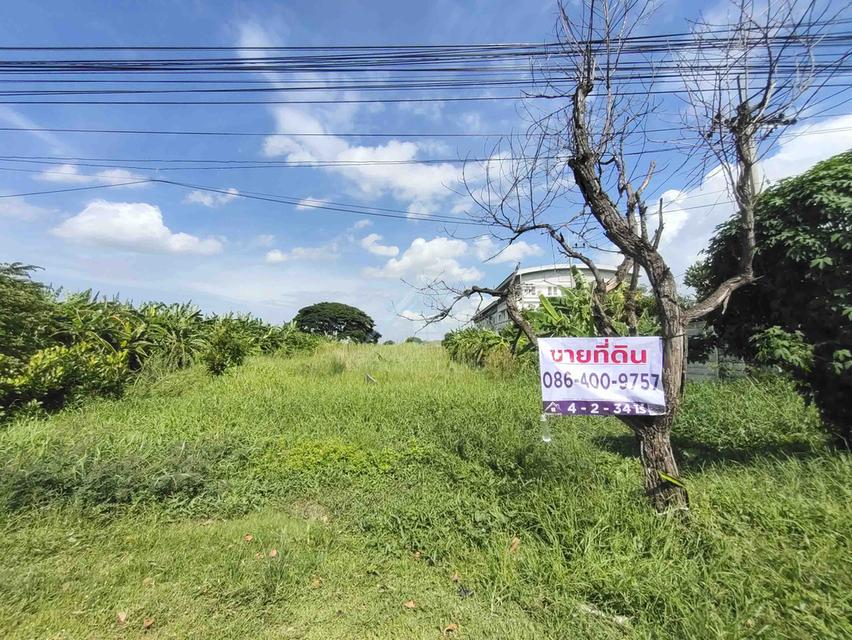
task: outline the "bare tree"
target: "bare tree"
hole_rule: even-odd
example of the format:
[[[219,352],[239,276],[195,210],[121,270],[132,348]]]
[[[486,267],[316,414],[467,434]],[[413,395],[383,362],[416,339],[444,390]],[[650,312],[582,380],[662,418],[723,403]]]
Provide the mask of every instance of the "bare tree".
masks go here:
[[[827,9],[819,10],[815,1],[807,4],[738,1],[736,21],[730,25],[696,24],[687,42],[662,43],[663,57],[633,32],[648,17],[651,6],[646,0],[585,0],[581,13],[572,18],[565,4],[560,4],[557,31],[560,49],[542,69],[543,94],[557,101],[557,110],[533,116],[527,135],[506,141],[474,176],[468,170],[465,183],[475,205],[471,218],[489,225],[491,237],[507,247],[530,232],[547,235],[564,256],[583,263],[593,275],[593,314],[599,335],[612,335],[616,329],[603,304],[606,294],[621,286],[626,290],[625,318],[631,334],[636,332],[635,298],[640,272],[644,274],[654,298],[663,341],[663,383],[668,413],[657,416],[619,416],[637,435],[647,492],[657,510],[687,507],[688,498],[679,476],[670,436],[682,397],[686,357],[686,326],[725,304],[733,291],[754,281],[752,262],[755,254],[754,207],[759,188],[758,164],[783,127],[792,123],[841,65],[848,52],[829,60],[812,52],[826,35]],[[654,89],[658,74],[669,82],[676,76],[686,105],[682,141],[691,141],[688,161],[698,159],[698,176],[720,165],[733,196],[741,237],[738,272],[703,300],[687,307],[679,296],[676,279],[659,250],[663,227],[662,208],[649,212],[645,194],[656,175],[655,163],[646,159],[647,126],[660,102]],[[439,281],[429,288],[432,294],[442,291],[449,296],[434,318],[443,320],[460,300],[479,294],[505,299],[512,321],[535,342],[535,336],[512,300],[512,292],[475,286],[457,290]],[[622,257],[615,276],[605,280],[590,256],[609,249]],[[573,192],[579,195],[576,213],[566,215],[563,208]]]

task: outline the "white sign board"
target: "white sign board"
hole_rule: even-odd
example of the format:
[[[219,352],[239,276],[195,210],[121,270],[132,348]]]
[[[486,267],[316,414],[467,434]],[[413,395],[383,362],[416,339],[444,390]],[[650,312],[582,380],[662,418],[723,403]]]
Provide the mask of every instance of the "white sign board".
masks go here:
[[[538,343],[543,412],[547,414],[568,415],[620,415],[624,414],[657,415],[666,413],[665,398],[662,382],[662,340],[658,337],[617,337],[613,338],[539,338]]]

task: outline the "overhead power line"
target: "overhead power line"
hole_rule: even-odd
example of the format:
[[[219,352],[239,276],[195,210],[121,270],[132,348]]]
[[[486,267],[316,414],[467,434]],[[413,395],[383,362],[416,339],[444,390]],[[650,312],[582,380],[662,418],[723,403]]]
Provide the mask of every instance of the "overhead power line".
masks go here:
[[[375,138],[507,138],[517,134],[506,132],[502,133],[494,132],[408,132],[404,131],[394,132],[298,132],[222,131],[131,129],[38,127],[0,127],[0,132],[100,134],[132,135],[185,136],[239,137],[306,137]],[[640,133],[671,133],[675,126],[643,129]],[[812,132],[813,134],[845,131],[849,128],[841,127]],[[812,120],[815,116],[811,116],[806,119]],[[811,135],[803,133],[797,135]]]

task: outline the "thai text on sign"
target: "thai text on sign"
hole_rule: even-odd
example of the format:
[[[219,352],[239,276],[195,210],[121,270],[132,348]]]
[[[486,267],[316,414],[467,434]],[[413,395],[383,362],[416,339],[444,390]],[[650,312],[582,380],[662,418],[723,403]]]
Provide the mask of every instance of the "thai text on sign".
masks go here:
[[[543,412],[547,414],[570,415],[657,415],[666,413],[662,376],[662,342],[660,337],[637,337],[595,338],[539,338],[538,343]]]

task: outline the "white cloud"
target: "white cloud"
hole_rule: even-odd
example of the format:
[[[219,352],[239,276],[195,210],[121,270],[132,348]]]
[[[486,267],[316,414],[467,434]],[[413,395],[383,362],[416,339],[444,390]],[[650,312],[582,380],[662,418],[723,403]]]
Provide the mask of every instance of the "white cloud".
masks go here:
[[[680,279],[690,265],[695,263],[719,224],[731,217],[735,211],[731,196],[726,189],[726,182],[719,166],[706,174],[701,184],[694,189],[685,191],[670,190],[663,193],[664,207],[664,230],[661,246],[661,250],[676,277]],[[827,119],[815,125],[808,125],[792,128],[780,140],[774,154],[761,162],[759,167],[766,184],[804,172],[817,162],[852,148],[852,114]],[[657,220],[652,220],[650,224],[655,225]],[[809,135],[800,135],[804,131]]]
[[[480,114],[477,112],[466,112],[462,114],[461,119],[462,123],[467,131],[472,132],[478,132],[482,130],[482,123]]]
[[[284,262],[288,260],[288,256],[283,252],[277,249],[274,249],[267,252],[265,256],[265,262],[272,264]]]
[[[476,255],[480,260],[488,262],[492,264],[503,263],[520,263],[525,257],[541,255],[542,251],[541,247],[520,240],[506,246],[500,245],[494,242],[492,238],[488,236],[480,236],[474,240],[474,250]]]
[[[145,203],[128,203],[97,200],[90,203],[78,214],[66,220],[52,230],[55,235],[70,240],[146,253],[167,253],[209,255],[221,252],[223,248],[222,242],[214,238],[202,238],[182,232],[172,232],[164,223],[162,213],[158,207]]]
[[[361,246],[372,254],[376,255],[394,257],[399,254],[399,248],[396,246],[379,244],[383,236],[373,233],[365,237],[360,242]]]
[[[326,205],[329,200],[307,197],[309,198],[304,198],[298,201],[296,205],[296,210],[307,210],[312,209]]]
[[[426,102],[401,102],[397,104],[399,110],[405,112],[412,114],[421,118],[425,118],[435,122],[443,117],[444,101]]]
[[[184,199],[184,203],[196,204],[200,204],[207,207],[213,208],[221,206],[234,200],[239,195],[239,191],[232,187],[225,190],[225,193],[195,190],[191,191]]]
[[[268,251],[265,256],[265,262],[272,264],[280,263],[290,261],[305,261],[334,259],[337,257],[336,250],[336,246],[309,247],[296,247],[287,252],[276,249]]]
[[[417,237],[399,258],[392,258],[381,268],[365,268],[365,275],[386,278],[399,278],[423,282],[438,278],[450,281],[469,281],[482,277],[482,273],[476,268],[462,266],[457,259],[468,252],[468,244],[461,240],[444,237],[437,237],[429,241]]]
[[[28,203],[21,197],[11,197],[9,198],[0,198],[0,218],[10,218],[22,220],[32,220],[55,211],[56,210],[41,207]]]
[[[446,187],[458,185],[461,175],[460,164],[446,163],[423,165],[396,163],[416,160],[433,151],[436,143],[427,141],[417,142],[393,140],[376,146],[353,146],[343,137],[332,135],[320,135],[347,128],[357,127],[357,116],[366,106],[340,102],[326,106],[277,105],[271,108],[275,120],[277,135],[265,137],[263,147],[264,154],[269,157],[283,157],[289,161],[382,162],[386,164],[355,164],[327,167],[322,170],[345,177],[363,196],[374,198],[389,194],[400,201],[436,202],[452,194]],[[264,46],[280,44],[283,38],[274,36],[256,23],[246,23],[240,27],[240,45],[245,46]],[[345,79],[343,74],[321,77],[317,74],[301,73],[291,77],[320,87],[326,82]],[[331,101],[357,97],[358,93],[328,90],[311,93],[315,99]],[[436,117],[440,115],[440,104],[434,103],[428,108],[413,103],[402,105],[401,109]],[[263,73],[264,77],[274,81],[279,79],[275,73]],[[262,56],[254,50],[245,55]]]
[[[354,229],[357,230],[363,229],[372,225],[372,221],[365,219],[361,219],[356,222],[353,226]]]
[[[52,132],[39,131],[41,128],[40,124],[19,113],[8,106],[0,106],[0,121],[4,122],[12,126],[25,129],[30,129],[29,133],[36,138],[50,145],[59,152],[64,152],[66,148],[56,136]]]
[[[75,165],[65,164],[44,171],[36,175],[36,179],[46,182],[69,184],[78,184],[82,185],[97,184],[115,185],[121,183],[147,180],[145,176],[133,173],[124,169],[108,169],[100,171],[95,174],[81,174]],[[142,187],[148,183],[142,182],[127,187]]]

